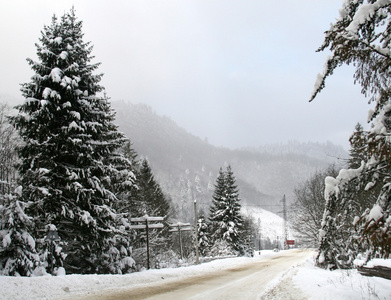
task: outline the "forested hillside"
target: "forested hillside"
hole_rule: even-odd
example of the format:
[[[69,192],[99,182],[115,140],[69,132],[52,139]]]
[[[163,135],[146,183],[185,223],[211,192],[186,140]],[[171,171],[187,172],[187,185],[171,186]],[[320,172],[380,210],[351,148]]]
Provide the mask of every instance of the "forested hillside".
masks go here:
[[[164,189],[171,197],[180,212],[191,214],[190,206],[195,198],[208,211],[215,182],[219,169],[230,163],[235,174],[244,206],[258,206],[276,212],[281,210],[279,206],[283,195],[287,195],[288,201],[292,200],[292,190],[300,182],[306,179],[318,169],[322,169],[333,162],[339,164],[344,161],[336,159],[347,155],[343,148],[330,143],[324,144],[307,143],[303,144],[292,142],[286,145],[263,146],[258,149],[249,149],[233,150],[213,146],[206,141],[189,133],[167,117],[157,115],[152,108],[142,104],[133,104],[122,101],[115,101],[111,104],[116,111],[116,122],[121,130],[130,138],[136,151],[140,156],[147,157],[156,176]]]
[[[282,210],[277,206],[285,193],[289,203],[293,200],[293,188],[299,183],[307,179],[316,171],[324,168],[331,164],[344,165],[348,154],[342,147],[331,143],[300,143],[296,141],[289,141],[285,144],[267,144],[254,148],[245,148],[234,150],[213,146],[206,141],[186,131],[167,117],[157,115],[151,107],[143,104],[134,104],[123,101],[113,101],[112,106],[116,113],[116,118],[115,122],[131,141],[140,158],[145,157],[149,160],[153,171],[165,192],[171,197],[179,211],[186,210],[196,197],[204,211],[208,211],[216,178],[220,167],[230,163],[235,173],[244,205],[256,206],[275,212]],[[1,102],[7,102],[12,106],[18,104],[17,99],[9,96],[1,95]],[[190,215],[192,210],[187,210]]]

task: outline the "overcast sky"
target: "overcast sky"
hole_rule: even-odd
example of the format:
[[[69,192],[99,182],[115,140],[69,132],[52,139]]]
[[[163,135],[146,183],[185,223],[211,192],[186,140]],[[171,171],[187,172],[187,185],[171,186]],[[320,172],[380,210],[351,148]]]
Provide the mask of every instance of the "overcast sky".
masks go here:
[[[91,41],[94,46],[95,61],[103,63],[98,71],[105,74],[102,83],[112,100],[127,100],[133,103],[144,103],[150,105],[158,114],[168,116],[180,126],[215,145],[236,148],[294,140],[322,142],[330,141],[348,148],[348,139],[358,121],[366,125],[367,112],[370,107],[353,82],[353,69],[348,67],[337,70],[327,83],[327,87],[314,102],[308,103],[317,73],[322,71],[324,61],[328,53],[315,53],[316,49],[322,44],[325,31],[338,15],[342,0],[200,0],[196,1],[180,0],[71,0],[24,0],[1,0],[0,19],[0,93],[20,98],[19,83],[29,82],[32,72],[26,61],[27,56],[36,60],[36,49],[34,45],[38,40],[44,25],[49,25],[53,14],[60,16],[74,5],[77,17],[82,21],[86,41]]]

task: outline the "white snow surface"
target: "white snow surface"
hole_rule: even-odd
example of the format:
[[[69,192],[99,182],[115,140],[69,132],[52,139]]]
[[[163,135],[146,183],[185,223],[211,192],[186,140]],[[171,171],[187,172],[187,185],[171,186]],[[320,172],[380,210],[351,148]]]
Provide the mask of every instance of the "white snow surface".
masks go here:
[[[313,261],[308,260],[304,265],[299,267],[297,273],[293,278],[293,282],[301,289],[304,294],[308,295],[308,299],[313,300],[343,299],[345,300],[368,299],[391,299],[391,281],[383,278],[362,276],[357,270],[340,270],[330,271],[318,268],[315,267]]]
[[[342,169],[339,171],[339,175],[335,178],[328,176],[325,179],[325,192],[324,192],[326,201],[327,200],[329,200],[331,195],[335,195],[338,196],[340,190],[339,188],[345,184],[352,181],[355,178],[359,176],[363,169],[363,165],[361,165],[361,167],[357,169]]]
[[[113,290],[117,291],[123,288],[147,286],[161,280],[181,279],[198,274],[212,272],[244,263],[254,259],[241,257],[224,259],[187,267],[160,269],[149,270],[125,275],[73,275],[30,277],[14,277],[0,276],[0,284],[1,290],[0,299],[79,299],[98,290]],[[391,281],[382,278],[364,277],[355,270],[346,270],[328,271],[314,267],[314,259],[310,258],[303,264],[297,267],[293,267],[285,273],[281,275],[281,279],[287,275],[292,276],[292,280],[296,288],[300,289],[308,299],[391,299]],[[271,251],[263,250],[260,256],[268,259],[278,254]],[[271,282],[265,293],[279,285],[280,280]],[[274,299],[294,299],[295,295],[283,296]],[[389,266],[390,262],[384,261],[380,262]],[[304,299],[301,294],[298,299]]]
[[[256,225],[260,219],[261,235],[263,239],[269,238],[271,242],[275,242],[280,239],[280,242],[282,242],[281,236],[282,236],[284,229],[284,222],[283,218],[271,212],[261,208],[253,207],[249,207],[243,206],[241,212],[246,216],[251,216]],[[288,226],[288,234],[289,238],[294,238],[293,234]],[[279,247],[282,248],[282,246],[280,243]]]
[[[376,223],[381,217],[382,219],[383,214],[383,210],[382,209],[379,205],[375,205],[371,210],[368,217],[366,218],[369,220],[374,220]]]
[[[328,70],[328,65],[329,61],[334,57],[330,56],[327,56],[326,60],[323,67],[323,71],[322,73],[318,73],[316,79],[313,90],[312,95],[314,95],[321,86],[322,82],[326,75]]]
[[[53,68],[49,76],[50,76],[53,82],[61,82],[62,74],[62,70],[57,67],[56,67],[54,68]]]

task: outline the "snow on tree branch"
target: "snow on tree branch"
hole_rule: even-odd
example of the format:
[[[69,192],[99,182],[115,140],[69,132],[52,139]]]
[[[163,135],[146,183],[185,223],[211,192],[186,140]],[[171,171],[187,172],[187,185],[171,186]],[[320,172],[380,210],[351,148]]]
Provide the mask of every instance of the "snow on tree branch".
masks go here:
[[[374,3],[363,4],[363,5],[359,7],[359,8],[355,14],[352,21],[348,27],[346,29],[348,32],[355,36],[357,36],[358,31],[361,25],[370,20],[378,10],[391,4],[391,0],[379,0]]]

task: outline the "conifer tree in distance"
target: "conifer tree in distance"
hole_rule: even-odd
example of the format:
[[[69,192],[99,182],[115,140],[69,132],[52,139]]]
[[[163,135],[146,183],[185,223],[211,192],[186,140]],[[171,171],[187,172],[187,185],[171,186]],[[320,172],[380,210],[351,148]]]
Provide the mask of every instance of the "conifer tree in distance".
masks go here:
[[[368,160],[366,153],[367,139],[367,133],[363,131],[363,126],[359,123],[357,123],[355,127],[355,131],[351,136],[349,140],[350,142],[351,147],[349,151],[350,159],[349,157],[348,163],[348,167],[352,169],[358,169],[361,165],[362,162],[365,161],[364,162]]]
[[[208,224],[207,225],[206,219],[203,213],[202,212],[198,218],[197,225],[198,239],[198,243],[199,251],[202,256],[207,256],[209,251],[210,245],[210,240]]]
[[[69,13],[65,13],[60,20],[53,16],[51,26],[45,26],[41,33],[40,43],[36,44],[38,61],[27,60],[35,74],[29,83],[23,84],[22,91],[26,101],[18,107],[19,113],[13,120],[13,124],[18,128],[24,143],[19,152],[21,159],[20,172],[24,198],[31,203],[27,213],[35,218],[35,235],[38,239],[47,224],[55,225],[62,240],[65,244],[64,250],[67,254],[65,266],[69,273],[101,273],[107,271],[107,252],[112,252],[113,236],[116,226],[116,215],[111,203],[116,200],[115,194],[109,189],[111,179],[118,176],[116,168],[121,157],[115,152],[127,140],[113,123],[114,115],[100,82],[102,75],[92,73],[99,67],[98,63],[92,63],[92,47],[89,42],[83,42],[82,23],[76,19],[74,8]]]
[[[159,184],[155,179],[148,161],[147,159],[142,159],[140,169],[138,173],[137,180],[138,191],[136,194],[136,198],[137,204],[136,206],[140,208],[139,214],[146,214],[152,216],[168,217],[170,213],[170,205],[169,201],[163,192]]]
[[[240,211],[241,208],[239,195],[239,191],[236,184],[236,180],[229,165],[226,172],[224,172],[220,169],[213,196],[212,205],[210,209],[211,234],[214,243],[224,242],[229,245],[233,253],[242,253],[242,240],[241,233],[243,225],[243,220]]]
[[[225,199],[225,185],[226,187],[225,178],[225,174],[222,169],[223,168],[220,168],[219,173],[217,177],[215,187],[212,198],[212,204],[210,207],[210,212],[209,217],[211,234],[212,240],[213,242],[217,240],[221,235],[219,232],[217,217],[219,216],[219,212],[223,207],[223,202]]]

